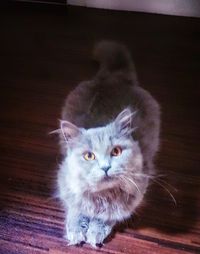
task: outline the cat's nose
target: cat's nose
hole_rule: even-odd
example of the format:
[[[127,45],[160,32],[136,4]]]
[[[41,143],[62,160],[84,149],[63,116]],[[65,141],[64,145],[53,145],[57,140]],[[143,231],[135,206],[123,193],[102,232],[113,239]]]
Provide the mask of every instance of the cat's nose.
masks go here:
[[[112,167],[110,166],[105,166],[100,168],[107,174],[108,170]]]

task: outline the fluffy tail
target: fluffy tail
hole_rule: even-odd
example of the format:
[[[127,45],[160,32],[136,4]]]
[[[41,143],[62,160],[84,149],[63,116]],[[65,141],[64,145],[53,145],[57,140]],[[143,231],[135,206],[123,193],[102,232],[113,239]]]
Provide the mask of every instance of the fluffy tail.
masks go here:
[[[123,69],[127,69],[132,70],[134,67],[131,57],[130,53],[127,48],[123,45],[113,41],[101,41],[95,46],[93,55],[95,60],[100,63],[100,69],[108,70],[111,71],[115,71]]]

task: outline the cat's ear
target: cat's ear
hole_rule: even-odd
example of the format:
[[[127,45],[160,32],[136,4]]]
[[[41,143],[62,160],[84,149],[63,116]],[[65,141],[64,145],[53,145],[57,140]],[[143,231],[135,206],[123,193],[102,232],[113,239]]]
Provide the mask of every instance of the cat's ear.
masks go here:
[[[81,134],[81,130],[75,125],[70,122],[62,120],[60,122],[60,126],[61,132],[66,142],[67,141],[68,141],[76,137]]]
[[[132,119],[136,112],[133,112],[129,109],[131,108],[126,108],[117,116],[114,122],[116,129],[118,135],[122,136],[131,134],[134,130],[135,128],[132,127]]]

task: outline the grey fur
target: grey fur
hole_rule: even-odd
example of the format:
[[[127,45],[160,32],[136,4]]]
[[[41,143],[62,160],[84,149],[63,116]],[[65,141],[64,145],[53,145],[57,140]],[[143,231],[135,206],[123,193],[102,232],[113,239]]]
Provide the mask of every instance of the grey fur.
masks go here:
[[[138,85],[133,63],[129,53],[124,46],[114,42],[104,41],[96,46],[94,54],[96,59],[100,61],[100,69],[93,79],[79,84],[68,96],[62,111],[62,119],[60,127],[61,132],[60,139],[61,148],[64,158],[58,173],[58,183],[59,195],[67,211],[66,228],[67,238],[70,244],[78,244],[84,241],[94,246],[103,242],[116,223],[130,217],[141,202],[148,186],[149,175],[154,174],[154,165],[153,161],[159,145],[160,111],[158,104],[149,93]],[[87,161],[82,157],[85,151],[93,152],[96,157],[91,161]],[[119,146],[123,149],[120,156],[111,156],[111,152],[114,146]],[[105,174],[105,168],[109,169]]]

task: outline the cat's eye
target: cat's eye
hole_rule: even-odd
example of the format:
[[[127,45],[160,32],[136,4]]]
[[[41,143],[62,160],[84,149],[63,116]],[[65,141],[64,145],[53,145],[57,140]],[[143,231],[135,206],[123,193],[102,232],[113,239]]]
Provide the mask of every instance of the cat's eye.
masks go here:
[[[84,159],[88,161],[95,160],[95,154],[91,152],[85,152],[83,155]]]
[[[113,148],[111,152],[111,156],[117,156],[121,155],[122,151],[122,148],[119,146],[117,146]]]

